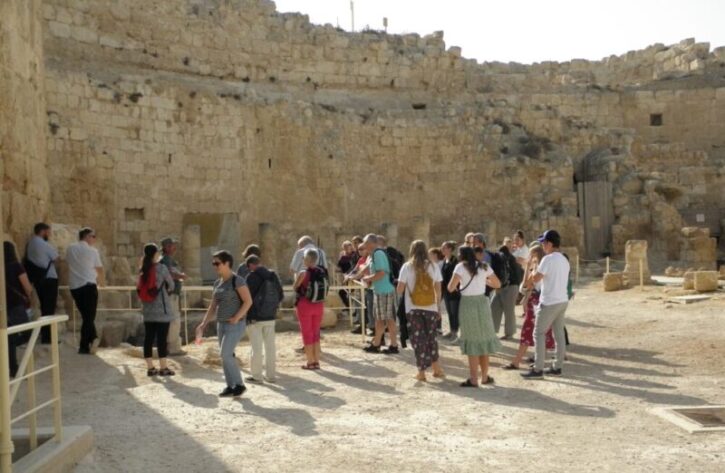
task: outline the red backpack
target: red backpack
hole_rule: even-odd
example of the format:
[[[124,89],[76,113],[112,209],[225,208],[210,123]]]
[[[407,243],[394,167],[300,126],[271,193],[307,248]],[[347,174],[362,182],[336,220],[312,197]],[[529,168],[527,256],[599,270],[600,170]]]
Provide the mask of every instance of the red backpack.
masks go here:
[[[148,273],[145,282],[140,274],[137,285],[137,293],[141,301],[146,302],[153,302],[157,297],[160,291],[157,286],[156,269],[156,265],[152,265]]]

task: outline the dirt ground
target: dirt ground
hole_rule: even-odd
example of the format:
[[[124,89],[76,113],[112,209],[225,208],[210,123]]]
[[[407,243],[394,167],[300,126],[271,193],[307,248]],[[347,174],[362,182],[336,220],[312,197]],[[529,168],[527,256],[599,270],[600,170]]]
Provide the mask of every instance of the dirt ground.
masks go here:
[[[301,344],[295,332],[278,335],[278,384],[252,385],[241,400],[218,399],[217,392],[223,387],[221,370],[203,363],[209,345],[191,348],[188,356],[173,360],[179,375],[163,380],[146,378],[142,360],[127,356],[122,349],[102,349],[97,357],[77,357],[70,346],[63,346],[64,424],[91,425],[96,437],[96,449],[75,469],[76,473],[115,472],[161,472],[350,471],[487,471],[609,471],[626,472],[661,471],[708,472],[723,471],[725,463],[725,433],[690,434],[650,413],[655,406],[682,406],[725,403],[725,296],[720,292],[713,300],[687,305],[666,304],[662,287],[652,287],[604,294],[596,282],[579,289],[569,311],[567,324],[572,341],[563,378],[524,382],[517,373],[499,369],[516,349],[517,342],[505,342],[505,352],[492,360],[496,386],[471,389],[457,387],[466,376],[466,366],[458,348],[442,343],[441,352],[448,379],[416,383],[413,354],[409,348],[397,356],[363,354],[360,337],[349,334],[346,325],[323,334],[323,371],[309,372],[299,369],[303,359],[293,349]],[[249,358],[246,342],[237,350],[245,364]]]

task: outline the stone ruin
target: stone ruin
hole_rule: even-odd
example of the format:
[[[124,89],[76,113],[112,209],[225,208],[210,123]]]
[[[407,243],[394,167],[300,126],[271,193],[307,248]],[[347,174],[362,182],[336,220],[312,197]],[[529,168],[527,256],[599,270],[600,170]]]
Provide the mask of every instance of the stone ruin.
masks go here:
[[[305,14],[280,14],[269,0],[164,0],[7,0],[1,3],[0,90],[13,100],[0,102],[2,205],[5,232],[22,247],[34,222],[41,220],[94,227],[105,244],[104,256],[111,281],[128,281],[144,243],[169,235],[182,236],[184,265],[198,283],[205,279],[209,251],[223,246],[238,255],[248,242],[261,242],[269,266],[285,268],[300,234],[310,234],[332,255],[343,236],[371,231],[385,232],[400,249],[416,237],[431,241],[458,240],[470,229],[484,229],[493,241],[520,227],[530,236],[555,227],[587,259],[626,255],[629,240],[647,240],[650,259],[714,269],[713,245],[698,233],[680,242],[683,227],[706,227],[722,255],[725,200],[725,50],[689,39],[673,45],[660,44],[596,61],[545,62],[536,64],[482,63],[463,57],[461,48],[446,46],[442,33],[394,35],[371,31],[355,33],[311,24]]]

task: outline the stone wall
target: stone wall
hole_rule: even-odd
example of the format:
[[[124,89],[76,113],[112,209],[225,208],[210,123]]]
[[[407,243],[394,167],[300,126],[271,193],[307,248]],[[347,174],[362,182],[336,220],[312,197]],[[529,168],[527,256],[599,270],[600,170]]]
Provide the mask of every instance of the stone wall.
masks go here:
[[[48,216],[49,195],[47,175],[45,134],[46,126],[46,110],[43,86],[44,69],[42,31],[42,5],[40,0],[5,0],[0,3],[0,96],[0,173],[3,226],[11,239],[22,248],[33,224]]]
[[[582,232],[577,210],[576,181],[611,180],[614,191],[613,253],[622,255],[627,239],[649,239],[651,251],[676,260],[680,228],[685,224],[711,225],[716,236],[725,206],[725,78],[725,50],[689,40],[670,46],[659,45],[602,60],[526,65],[476,62],[462,57],[459,47],[446,48],[441,32],[429,36],[342,32],[332,27],[311,25],[304,15],[276,13],[272,2],[261,0],[121,0],[44,0],[48,153],[50,158],[53,220],[97,226],[112,255],[132,257],[144,242],[166,234],[181,235],[189,214],[238,214],[243,244],[260,238],[260,224],[267,242],[279,240],[278,265],[290,255],[297,236],[310,232],[330,251],[341,233],[381,231],[386,223],[398,223],[399,246],[406,246],[422,220],[428,223],[433,241],[455,238],[472,229],[484,228],[498,238],[518,227],[531,235],[553,225],[567,236],[566,245],[581,246]]]

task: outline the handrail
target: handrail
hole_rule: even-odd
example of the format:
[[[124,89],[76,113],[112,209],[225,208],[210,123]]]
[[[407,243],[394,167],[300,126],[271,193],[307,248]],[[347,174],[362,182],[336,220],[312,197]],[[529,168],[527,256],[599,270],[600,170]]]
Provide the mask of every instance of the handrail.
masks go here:
[[[49,407],[53,407],[53,421],[54,441],[61,442],[63,433],[62,428],[60,373],[60,362],[58,324],[69,320],[68,315],[55,315],[42,317],[35,321],[9,327],[5,330],[7,335],[13,335],[28,331],[32,331],[30,339],[27,343],[16,377],[12,381],[8,378],[0,379],[0,396],[8,400],[11,407],[14,402],[21,384],[27,381],[27,408],[13,418],[3,419],[5,425],[0,425],[0,431],[10,433],[13,424],[27,418],[29,425],[29,442],[31,451],[38,447],[37,424],[37,412]],[[35,370],[35,361],[34,350],[41,328],[50,326],[51,338],[51,364]],[[37,376],[48,371],[52,372],[52,395],[50,399],[37,405],[35,382]],[[3,465],[9,464],[13,449],[1,452]],[[4,349],[8,344],[2,344]]]
[[[359,310],[361,314],[362,335],[363,343],[365,342],[365,313],[366,309],[365,294],[366,285],[359,281],[351,280],[345,285],[330,286],[329,291],[335,291],[344,290],[359,293],[358,297],[349,296],[356,305],[355,309]],[[184,285],[182,289],[182,296],[180,300],[179,312],[184,314],[184,332],[185,340],[189,343],[188,322],[188,312],[204,312],[207,308],[189,307],[187,293],[192,292],[209,292],[213,290],[213,285],[190,286]],[[98,292],[128,292],[128,306],[123,308],[98,308],[98,312],[120,312],[139,311],[139,307],[133,307],[133,295],[136,291],[136,286],[98,286]],[[70,311],[73,335],[75,339],[77,321],[75,304],[71,304]],[[347,306],[327,306],[326,308],[337,310],[349,309]],[[282,287],[285,293],[292,293],[293,289],[292,285],[287,285]],[[285,312],[294,311],[294,308],[280,308],[279,312]],[[59,291],[70,291],[69,286],[59,286]],[[351,327],[353,323],[353,310],[349,311]]]

